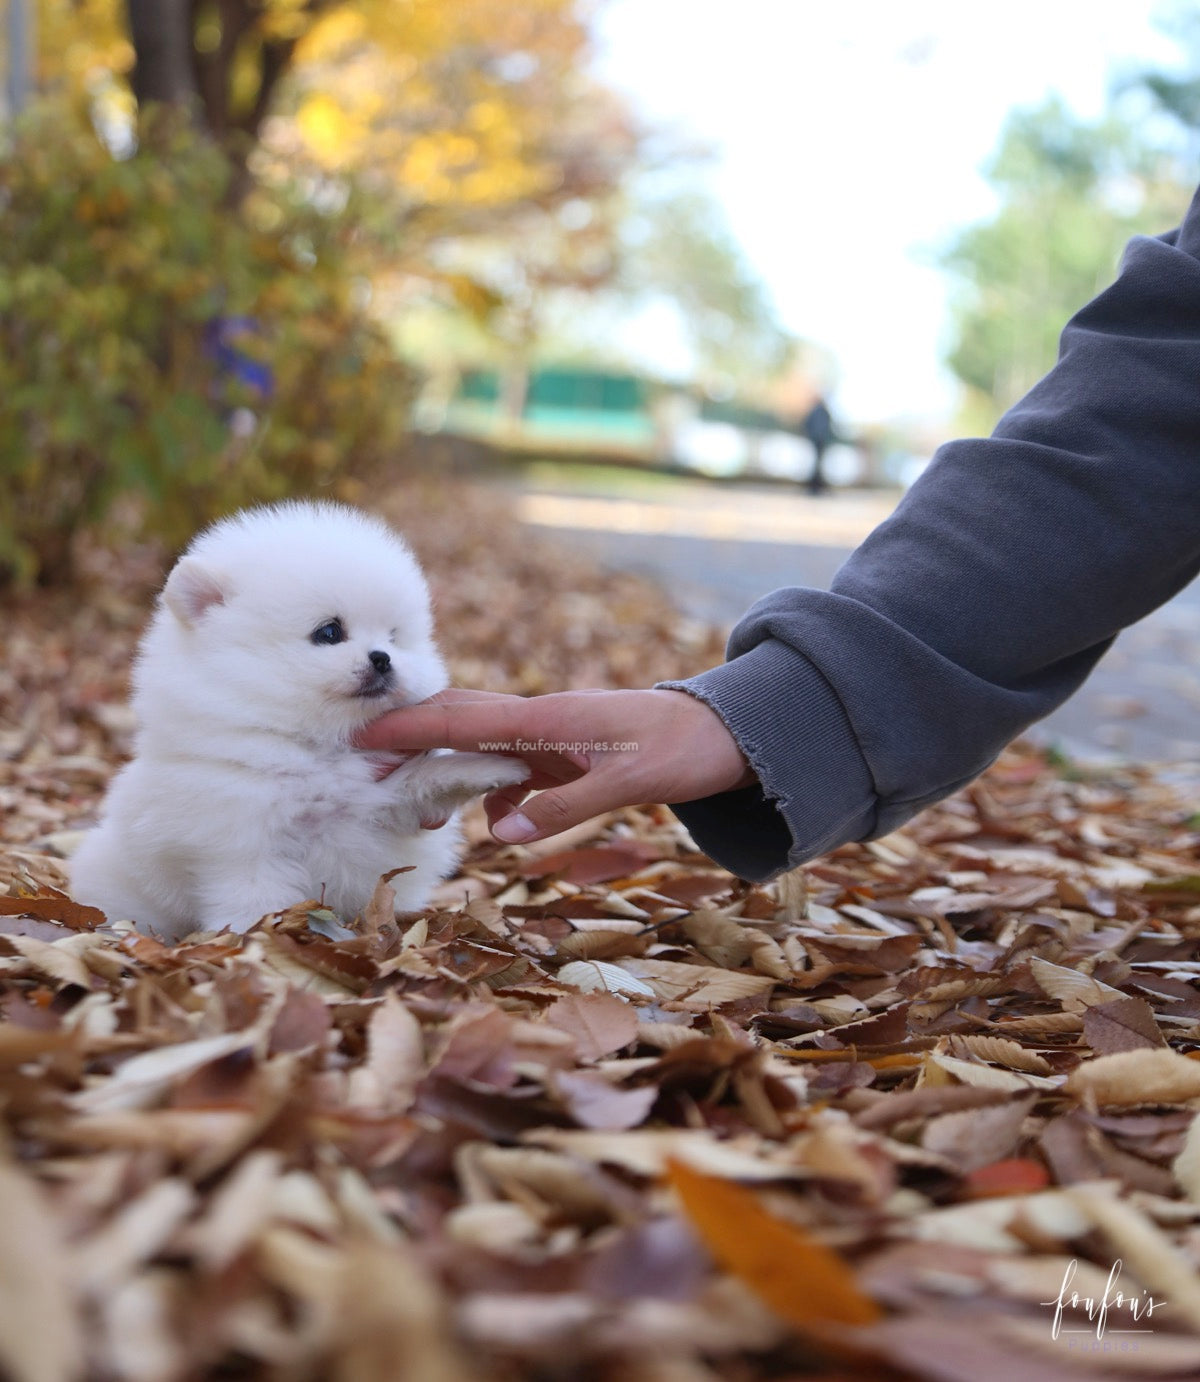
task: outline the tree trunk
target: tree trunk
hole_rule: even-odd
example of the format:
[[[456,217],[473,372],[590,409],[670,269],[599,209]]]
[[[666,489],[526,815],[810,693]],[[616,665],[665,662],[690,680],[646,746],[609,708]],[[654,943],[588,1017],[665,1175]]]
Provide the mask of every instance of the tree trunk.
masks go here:
[[[192,0],[127,0],[130,32],[135,52],[132,87],[140,109],[151,103],[186,111],[190,116],[198,102],[192,57]]]

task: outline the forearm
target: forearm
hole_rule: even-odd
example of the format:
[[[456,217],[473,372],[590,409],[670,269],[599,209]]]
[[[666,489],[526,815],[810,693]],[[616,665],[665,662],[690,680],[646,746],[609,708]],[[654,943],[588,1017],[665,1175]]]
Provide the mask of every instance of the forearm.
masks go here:
[[[844,842],[885,832],[979,773],[1009,740],[1076,690],[1117,632],[1168,599],[1192,578],[1200,564],[1200,385],[1200,226],[1194,205],[1177,238],[1133,243],[1119,281],[1081,313],[1065,331],[1060,364],[1000,424],[993,438],[948,444],[897,510],[848,560],[829,591],[779,590],[757,604],[733,632],[727,665],[677,686],[702,698],[720,714],[758,773],[766,801],[752,813],[763,849],[727,851],[721,862],[760,878]],[[744,794],[683,805],[679,813],[703,847],[720,856],[722,831],[748,807]]]

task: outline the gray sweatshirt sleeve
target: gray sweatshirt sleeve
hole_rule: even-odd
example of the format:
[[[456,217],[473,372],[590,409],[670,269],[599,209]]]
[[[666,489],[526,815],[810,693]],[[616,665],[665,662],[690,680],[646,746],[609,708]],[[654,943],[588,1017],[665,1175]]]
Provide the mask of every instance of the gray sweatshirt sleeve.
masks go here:
[[[671,686],[701,698],[721,716],[741,746],[762,785],[673,807],[702,849],[744,878],[763,880],[843,843],[882,835],[978,775],[1015,736],[1078,689],[1116,634],[1179,592],[1200,569],[1200,192],[1177,233],[1130,243],[1117,281],[1066,325],[1056,368],[1002,419],[992,437],[946,444],[894,513],[848,558],[829,590],[779,589],[756,603],[733,630],[726,664]]]

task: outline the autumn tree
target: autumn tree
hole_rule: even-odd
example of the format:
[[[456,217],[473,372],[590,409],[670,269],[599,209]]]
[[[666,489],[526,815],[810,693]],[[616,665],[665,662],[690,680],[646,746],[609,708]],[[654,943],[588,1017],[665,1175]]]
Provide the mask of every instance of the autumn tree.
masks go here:
[[[42,0],[41,57],[43,72],[78,91],[94,91],[100,73],[126,77],[142,115],[159,106],[185,112],[215,139],[239,168],[280,159],[294,170],[307,164],[324,178],[357,178],[395,194],[389,208],[407,220],[418,211],[443,234],[490,223],[507,208],[530,203],[560,203],[612,185],[612,165],[573,133],[580,126],[574,107],[589,103],[591,88],[582,74],[588,36],[578,0],[335,0]]]

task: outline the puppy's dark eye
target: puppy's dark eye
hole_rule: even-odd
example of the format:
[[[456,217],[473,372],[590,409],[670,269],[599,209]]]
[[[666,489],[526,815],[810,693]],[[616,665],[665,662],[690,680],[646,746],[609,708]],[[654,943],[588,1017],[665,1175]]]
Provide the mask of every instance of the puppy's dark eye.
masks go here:
[[[333,619],[315,629],[310,636],[310,641],[316,645],[334,645],[345,641],[347,636],[344,627],[339,619]]]

